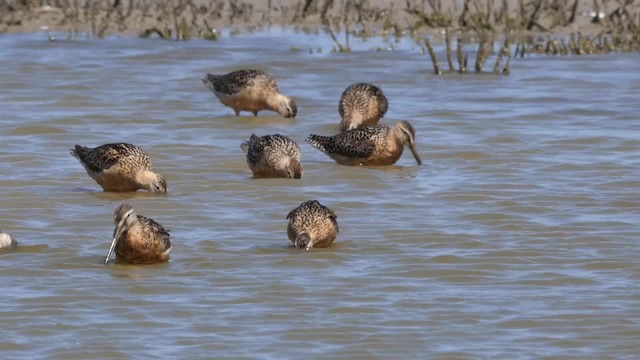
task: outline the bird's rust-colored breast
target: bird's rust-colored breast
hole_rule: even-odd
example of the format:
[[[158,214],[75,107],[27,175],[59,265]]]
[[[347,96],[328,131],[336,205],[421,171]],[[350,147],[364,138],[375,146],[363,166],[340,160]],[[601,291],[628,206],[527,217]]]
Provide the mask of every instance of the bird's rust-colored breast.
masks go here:
[[[168,232],[162,226],[151,219],[138,215],[138,221],[129,228],[117,245],[115,251],[119,260],[129,263],[136,264],[144,264],[162,262],[168,261],[171,248]]]

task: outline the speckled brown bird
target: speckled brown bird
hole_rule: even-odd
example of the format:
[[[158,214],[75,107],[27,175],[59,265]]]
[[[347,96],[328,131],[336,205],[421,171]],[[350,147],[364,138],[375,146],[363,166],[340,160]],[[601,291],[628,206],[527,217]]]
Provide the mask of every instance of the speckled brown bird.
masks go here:
[[[419,166],[422,162],[415,147],[415,131],[412,125],[406,121],[402,121],[391,127],[380,125],[372,125],[352,130],[333,136],[322,136],[311,134],[305,141],[322,151],[341,165],[364,165],[373,166],[394,164],[402,155],[405,144],[409,147]]]
[[[338,110],[341,117],[340,127],[340,131],[343,132],[365,126],[378,124],[379,120],[384,116],[388,109],[388,101],[381,89],[374,85],[366,83],[357,83],[351,85],[343,92],[339,102]]]
[[[234,109],[236,116],[239,116],[241,111],[249,111],[258,117],[258,112],[264,110],[269,110],[274,111],[286,118],[294,118],[297,113],[297,107],[295,102],[291,98],[280,93],[277,81],[269,75],[259,70],[239,70],[223,75],[217,75],[209,73],[201,80],[207,86],[223,104]]]
[[[172,250],[169,233],[163,226],[151,219],[135,213],[133,207],[127,204],[122,204],[114,211],[114,223],[116,226],[114,230],[112,243],[104,263],[107,264],[113,251],[115,250],[117,260],[132,264],[145,264],[163,262],[168,261],[171,250]]]
[[[92,148],[77,145],[71,150],[71,154],[80,161],[88,173],[104,190],[110,192],[129,192],[143,189],[153,192],[167,193],[167,183],[164,177],[152,171],[150,156],[140,148],[134,145],[125,143],[111,143]]]
[[[279,134],[257,137],[254,133],[248,141],[242,143],[241,147],[246,154],[246,160],[249,167],[253,173],[254,177],[279,177],[301,179],[303,175],[303,168],[301,162],[301,153],[299,145],[289,138]]]
[[[296,248],[304,248],[308,250],[313,247],[320,248],[330,246],[336,238],[339,232],[336,214],[330,209],[322,205],[317,200],[308,200],[290,212],[286,217],[289,221],[287,231],[288,237]]]
[[[0,229],[0,249],[3,248],[7,248],[11,247],[16,246],[19,244],[17,242],[10,234],[3,232]]]

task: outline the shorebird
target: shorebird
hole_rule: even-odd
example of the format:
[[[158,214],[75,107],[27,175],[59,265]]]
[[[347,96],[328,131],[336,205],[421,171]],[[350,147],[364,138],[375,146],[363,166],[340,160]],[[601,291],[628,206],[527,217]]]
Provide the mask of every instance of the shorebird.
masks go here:
[[[167,184],[165,178],[151,170],[151,161],[149,155],[140,148],[134,145],[125,143],[112,143],[93,148],[77,145],[71,150],[71,154],[80,161],[88,173],[105,191],[116,192],[127,192],[143,189],[153,192],[167,192]]]
[[[206,87],[210,89],[223,104],[234,109],[236,116],[239,116],[241,111],[249,111],[258,117],[258,112],[264,110],[269,110],[274,111],[286,118],[294,118],[297,113],[297,107],[295,102],[291,98],[281,94],[276,80],[269,75],[259,70],[239,70],[223,75],[215,75],[208,72],[202,80]]]
[[[17,241],[13,238],[12,238],[10,234],[0,231],[0,248],[5,248],[9,247],[16,246],[18,245]]]
[[[107,264],[114,249],[116,254],[116,259],[133,264],[147,264],[152,263],[165,262],[169,260],[169,256],[172,249],[171,245],[169,232],[161,225],[152,219],[136,214],[132,206],[126,204],[122,204],[114,211],[114,223],[116,226],[114,230],[112,243],[105,260],[105,265]]]
[[[322,136],[311,134],[305,141],[322,151],[341,165],[364,165],[373,166],[394,164],[401,156],[405,145],[409,147],[418,165],[423,165],[415,147],[415,131],[412,125],[406,121],[402,121],[391,127],[380,125],[372,125],[352,130],[333,136]]]
[[[257,137],[254,133],[248,141],[242,143],[241,148],[246,154],[247,164],[253,173],[254,177],[279,177],[301,179],[303,175],[303,168],[301,162],[300,147],[292,140],[285,136],[279,134]]]
[[[371,84],[365,83],[357,83],[349,86],[342,94],[339,104],[338,110],[341,117],[340,127],[340,131],[343,132],[365,126],[378,124],[379,120],[384,116],[388,109],[388,101],[381,89]]]
[[[331,245],[336,238],[339,231],[336,214],[330,209],[322,205],[317,200],[308,200],[290,212],[286,217],[289,221],[287,231],[288,237],[296,248],[304,248],[308,250],[314,247],[327,247]]]

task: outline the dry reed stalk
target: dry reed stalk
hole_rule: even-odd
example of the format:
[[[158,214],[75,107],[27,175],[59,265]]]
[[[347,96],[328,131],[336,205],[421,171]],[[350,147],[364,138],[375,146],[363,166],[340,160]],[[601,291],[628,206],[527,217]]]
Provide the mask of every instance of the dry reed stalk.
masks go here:
[[[326,26],[325,29],[329,34],[333,40],[337,47],[339,53],[340,52],[350,52],[351,50],[348,46],[346,47],[342,45],[338,39],[336,34],[332,28],[330,23],[329,21],[329,25]]]
[[[446,49],[447,61],[449,66],[449,70],[454,73],[455,69],[453,61],[452,48],[451,43],[451,39],[448,28],[445,28],[445,35]]]
[[[431,44],[429,40],[425,38],[425,45],[426,45],[430,55],[433,65],[435,74],[438,75],[442,74],[442,73],[439,66],[438,60]]]
[[[502,72],[503,72],[504,75],[507,76],[510,74],[510,70],[509,65],[510,67],[510,61],[511,57],[508,57],[507,60],[506,64]]]
[[[497,74],[499,73],[500,64],[502,60],[503,55],[507,53],[506,47],[508,46],[508,37],[505,37],[505,41],[503,47],[499,50],[494,67],[493,72]]]
[[[462,73],[466,73],[467,71],[467,56],[465,53],[463,56],[462,43],[460,37],[458,37],[457,40],[457,58],[459,65],[459,72]]]
[[[329,10],[333,7],[334,1],[335,0],[325,0],[325,1],[322,7],[321,16],[323,23],[326,23],[327,21],[327,14]]]
[[[486,37],[482,37],[479,43],[476,57],[475,68],[475,73],[480,73],[490,53],[490,49],[488,45],[489,45]]]

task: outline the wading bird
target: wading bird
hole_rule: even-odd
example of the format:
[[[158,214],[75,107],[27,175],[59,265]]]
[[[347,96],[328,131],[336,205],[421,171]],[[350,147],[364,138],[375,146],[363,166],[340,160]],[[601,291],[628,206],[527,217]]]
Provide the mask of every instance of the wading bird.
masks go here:
[[[242,143],[241,147],[246,154],[246,160],[249,167],[253,173],[254,177],[279,177],[301,179],[303,175],[303,168],[301,163],[300,146],[288,137],[279,134],[257,137],[254,133],[249,140]]]
[[[304,248],[308,250],[314,247],[320,248],[330,246],[336,238],[339,231],[336,214],[330,209],[322,205],[317,200],[310,200],[304,202],[286,216],[289,221],[287,231],[288,237],[296,248]]]
[[[343,132],[365,126],[378,124],[379,120],[384,116],[388,109],[388,101],[381,89],[371,84],[365,83],[357,83],[349,86],[343,93],[339,102],[338,110],[341,117],[340,127],[340,131]]]
[[[406,121],[402,121],[391,127],[380,125],[372,125],[352,130],[333,136],[322,136],[311,134],[305,141],[323,152],[341,165],[364,165],[369,166],[392,165],[401,157],[405,144],[409,147],[419,166],[422,162],[415,147],[415,131],[412,125]]]
[[[164,177],[151,171],[151,161],[149,155],[140,148],[134,145],[125,143],[112,143],[93,148],[76,145],[71,151],[71,155],[78,159],[88,173],[106,192],[129,192],[144,189],[153,192],[167,193],[167,183]]]
[[[116,259],[127,263],[136,264],[148,264],[168,261],[171,250],[170,236],[167,230],[161,225],[152,219],[136,214],[132,206],[126,204],[122,204],[114,211],[114,223],[116,226],[114,230],[112,243],[105,259],[106,265],[115,249]]]
[[[259,70],[239,70],[223,75],[217,75],[209,73],[201,80],[207,86],[223,104],[234,109],[236,116],[239,116],[241,111],[249,111],[258,117],[258,112],[264,110],[269,110],[274,111],[286,118],[294,118],[297,113],[297,107],[295,102],[291,98],[280,93],[277,81],[269,75]]]

